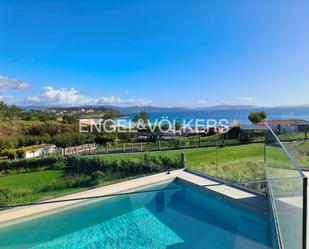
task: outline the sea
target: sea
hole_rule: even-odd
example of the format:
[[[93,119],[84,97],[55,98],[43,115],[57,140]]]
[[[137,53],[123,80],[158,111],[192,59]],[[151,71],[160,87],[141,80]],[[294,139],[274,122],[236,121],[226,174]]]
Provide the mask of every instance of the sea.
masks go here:
[[[164,118],[171,120],[175,120],[178,122],[201,119],[205,120],[206,119],[211,120],[209,119],[220,121],[218,120],[226,119],[230,123],[237,121],[238,122],[243,125],[250,125],[250,121],[248,120],[248,116],[250,112],[262,111],[266,112],[267,116],[266,120],[283,119],[298,119],[305,120],[309,121],[309,106],[307,107],[285,107],[263,108],[241,109],[216,109],[194,110],[189,110],[175,111],[171,110],[163,111],[149,112],[150,116],[150,120],[152,123],[156,120],[160,120]],[[130,112],[127,118],[129,119],[133,119],[137,112]]]

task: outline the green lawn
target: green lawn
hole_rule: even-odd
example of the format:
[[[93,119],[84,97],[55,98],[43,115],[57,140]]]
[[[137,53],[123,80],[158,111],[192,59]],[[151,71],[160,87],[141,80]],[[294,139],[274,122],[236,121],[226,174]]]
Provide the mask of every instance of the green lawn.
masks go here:
[[[64,181],[65,177],[65,170],[43,170],[45,171],[40,171],[28,173],[16,174],[5,176],[0,176],[0,206],[3,204],[16,204],[33,202],[41,200],[45,200],[69,194],[78,192],[89,189],[91,186],[83,187],[69,187],[63,186]],[[1,190],[6,189],[11,190],[11,200],[7,203],[1,203]],[[144,176],[142,175],[136,175],[138,176],[123,178],[125,179],[118,179],[106,181],[97,186],[103,186],[112,184]],[[56,188],[52,190],[47,190],[52,186],[56,186]]]
[[[263,162],[264,158],[263,152],[264,148],[264,144],[251,144],[247,145],[235,146],[219,148],[206,148],[192,149],[168,151],[152,152],[146,152],[153,155],[165,155],[174,158],[179,158],[180,153],[184,153],[186,160],[186,167],[200,171],[213,176],[219,177],[223,179],[235,182],[265,179]],[[134,153],[130,154],[119,154],[99,155],[96,157],[102,157],[107,160],[133,159],[137,159],[143,156],[146,153]]]
[[[75,192],[82,190],[86,188],[69,188],[41,191],[47,186],[52,183],[54,185],[62,183],[64,178],[65,172],[62,170],[46,170],[42,171],[39,171],[27,173],[9,175],[0,177],[0,189],[8,189],[13,192],[11,194],[14,199],[13,203],[25,203],[34,201],[39,200],[47,199]]]
[[[180,153],[184,153],[186,160],[186,167],[201,171],[207,174],[231,181],[235,182],[255,180],[259,180],[264,179],[263,154],[263,144],[251,144],[238,146],[219,148],[207,148],[167,151],[151,152],[147,152],[153,155],[165,155],[174,158],[179,158]],[[87,189],[84,187],[62,187],[65,179],[65,174],[64,170],[44,170],[33,172],[0,176],[0,189],[7,189],[11,191],[12,199],[9,203],[24,203],[47,199]],[[146,153],[133,153],[131,154],[121,154],[95,155],[92,157],[102,157],[106,160],[116,160],[125,159],[136,160]],[[103,182],[104,185],[126,180],[131,178],[119,179],[115,181]],[[0,200],[1,203],[1,195]]]
[[[155,155],[165,155],[174,158],[179,158],[180,153],[184,153],[186,160],[186,167],[203,172],[209,175],[218,177],[233,182],[239,182],[265,179],[264,158],[264,144],[247,144],[249,145],[232,146],[228,146],[221,148],[209,148],[189,149],[168,151],[152,152],[147,152],[148,154]],[[272,178],[289,177],[294,177],[299,175],[291,161],[281,147],[277,146],[266,146],[266,157],[269,168],[272,168],[273,175]],[[142,157],[145,153],[133,153],[131,154],[119,154],[99,155],[96,157],[102,157],[106,160],[135,159]],[[309,143],[302,145],[303,150],[308,153]]]
[[[16,174],[5,176],[0,177],[0,187],[9,187],[9,188],[13,187],[17,190],[21,190],[19,191],[25,190],[25,191],[29,189],[38,189],[40,188],[49,181],[61,181],[64,175],[64,171],[62,170],[46,170],[44,171],[40,171],[21,174]]]

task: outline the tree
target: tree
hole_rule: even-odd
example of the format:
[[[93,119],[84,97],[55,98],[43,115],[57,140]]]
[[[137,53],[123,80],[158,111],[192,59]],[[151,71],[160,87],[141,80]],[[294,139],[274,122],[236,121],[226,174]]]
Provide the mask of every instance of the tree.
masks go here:
[[[8,110],[8,114],[9,118],[13,120],[17,119],[20,115],[20,114],[22,111],[23,110],[15,105],[12,105]]]
[[[181,123],[177,122],[175,124],[175,130],[178,131],[182,128],[182,127]]]
[[[7,115],[8,107],[3,101],[0,101],[0,120],[1,120]]]
[[[104,120],[113,119],[114,118],[112,114],[109,112],[105,112],[107,113],[104,113],[102,117],[103,117]]]
[[[145,122],[143,123],[147,123],[147,120],[151,119],[150,118],[150,114],[148,112],[142,111],[141,112],[135,115],[133,119],[133,120],[136,124],[139,120],[143,120]]]
[[[252,124],[256,124],[266,119],[267,115],[264,111],[259,111],[261,112],[251,112],[248,116],[248,118]]]
[[[64,134],[57,134],[57,135],[53,137],[53,142],[57,147],[61,147],[64,148],[74,146],[78,146],[83,144],[92,143],[94,142],[94,138],[93,134],[87,133],[89,134],[73,133],[68,133]]]
[[[8,114],[7,112],[9,119],[13,120],[13,135],[16,135],[17,134],[16,125],[15,121],[18,119],[22,111],[23,110],[15,105],[13,105],[9,108],[8,109]]]
[[[0,120],[4,118],[8,118],[12,120],[13,120],[17,119],[20,115],[22,111],[23,110],[15,105],[13,105],[10,107],[7,105],[2,101],[0,101]]]
[[[66,115],[63,117],[63,121],[61,121],[65,124],[78,124],[78,118],[76,117]]]
[[[104,144],[108,142],[112,142],[116,141],[118,134],[116,133],[107,133],[103,132],[101,133],[97,133],[94,139],[95,142],[99,144]]]
[[[150,114],[148,112],[142,111],[140,113],[140,117],[144,122],[150,119]]]

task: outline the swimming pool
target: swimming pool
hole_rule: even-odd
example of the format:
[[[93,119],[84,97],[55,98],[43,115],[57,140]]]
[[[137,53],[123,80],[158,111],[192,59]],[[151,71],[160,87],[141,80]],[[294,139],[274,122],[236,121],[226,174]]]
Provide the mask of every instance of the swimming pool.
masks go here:
[[[192,248],[231,249],[262,249],[273,248],[269,220],[269,216],[257,213],[223,197],[192,186],[180,180],[151,187],[157,190],[125,195],[94,202],[89,200],[87,205],[73,208],[6,227],[0,229],[0,248],[31,248],[35,249],[44,248],[70,249],[125,248],[137,249],[142,248],[158,248],[179,249]]]

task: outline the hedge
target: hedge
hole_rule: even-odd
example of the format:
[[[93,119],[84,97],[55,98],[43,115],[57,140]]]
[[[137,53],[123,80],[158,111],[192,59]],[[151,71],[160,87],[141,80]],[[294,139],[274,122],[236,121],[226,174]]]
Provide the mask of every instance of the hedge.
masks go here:
[[[44,167],[51,167],[54,163],[62,161],[61,157],[55,156],[49,156],[47,157],[43,157],[28,159],[23,159],[10,161],[6,160],[4,161],[0,161],[0,171],[9,170],[28,169],[36,169]]]
[[[153,173],[159,172],[166,171],[168,167],[173,168],[178,168],[179,164],[178,160],[174,159],[164,156],[153,156],[146,153],[142,158],[133,160],[122,160],[124,159],[109,161],[105,160],[103,156],[71,156],[67,158],[67,164],[70,169],[73,173],[91,175],[95,172],[99,171],[105,174],[113,175],[117,174],[123,177],[132,176],[140,174]]]

